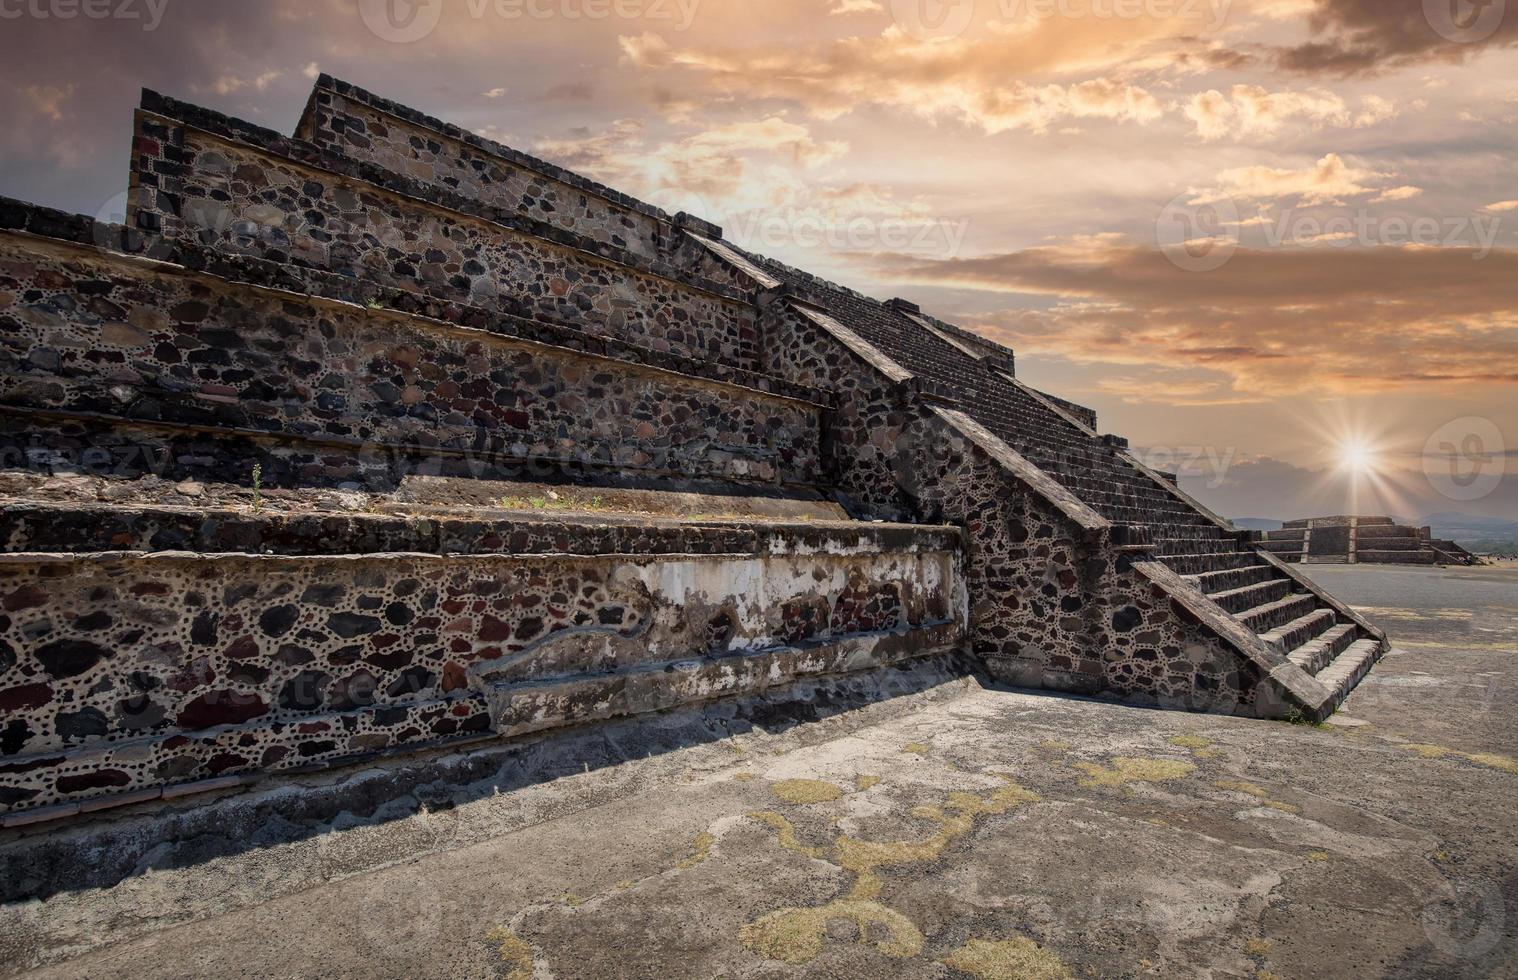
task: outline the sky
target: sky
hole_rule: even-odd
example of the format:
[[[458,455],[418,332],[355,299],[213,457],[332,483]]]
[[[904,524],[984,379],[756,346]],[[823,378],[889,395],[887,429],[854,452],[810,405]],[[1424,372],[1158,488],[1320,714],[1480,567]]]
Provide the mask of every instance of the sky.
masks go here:
[[[691,211],[723,225],[730,240],[883,298],[898,296],[1014,348],[1027,382],[1092,407],[1153,465],[1182,471],[1186,488],[1229,517],[1461,513],[1518,520],[1518,9],[1515,0],[317,0],[0,0],[0,194],[88,214],[119,216],[130,149],[131,112],[144,86],[289,133],[321,71],[589,175],[667,209]]]

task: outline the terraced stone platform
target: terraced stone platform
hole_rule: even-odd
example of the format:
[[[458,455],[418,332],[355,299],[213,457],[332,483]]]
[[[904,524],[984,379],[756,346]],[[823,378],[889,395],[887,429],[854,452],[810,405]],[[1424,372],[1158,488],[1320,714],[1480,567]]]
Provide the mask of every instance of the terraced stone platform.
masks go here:
[[[127,227],[0,200],[0,813],[13,826],[459,741],[498,738],[740,696],[785,698],[790,690],[853,676],[880,687],[913,662],[957,663],[1016,684],[1188,711],[1316,719],[1329,716],[1387,648],[1383,634],[1098,431],[1095,412],[1022,383],[1011,351],[899,300],[880,302],[746,251],[701,217],[673,214],[324,76],[293,138],[148,91],[137,114]]]
[[[1416,528],[1398,524],[1389,517],[1332,517],[1288,522],[1281,531],[1266,532],[1263,547],[1284,561],[1295,563],[1327,564],[1474,565],[1480,560],[1455,542],[1433,539],[1431,528]]]

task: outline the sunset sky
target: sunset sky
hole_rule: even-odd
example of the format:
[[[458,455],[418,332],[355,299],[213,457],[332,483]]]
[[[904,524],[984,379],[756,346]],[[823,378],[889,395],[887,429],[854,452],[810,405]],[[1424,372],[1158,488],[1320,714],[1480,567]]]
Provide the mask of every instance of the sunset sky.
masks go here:
[[[724,226],[731,240],[883,298],[900,296],[1015,348],[1026,381],[1098,409],[1104,430],[1127,435],[1159,465],[1193,462],[1188,488],[1230,516],[1290,518],[1354,511],[1415,517],[1447,510],[1518,520],[1518,9],[1512,0],[1082,0],[429,0],[85,0],[116,16],[89,19],[69,0],[0,0],[0,193],[84,213],[109,215],[125,188],[132,109],[143,85],[289,133],[321,70],[594,177],[671,210],[693,210]]]

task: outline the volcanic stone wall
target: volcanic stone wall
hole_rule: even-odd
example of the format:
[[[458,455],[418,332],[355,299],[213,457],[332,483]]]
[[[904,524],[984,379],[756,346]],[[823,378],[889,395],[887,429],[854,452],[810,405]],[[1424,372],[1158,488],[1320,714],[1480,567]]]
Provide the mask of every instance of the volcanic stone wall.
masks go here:
[[[758,347],[754,309],[716,282],[710,287],[654,273],[632,253],[603,258],[588,239],[561,242],[540,237],[488,206],[322,153],[318,148],[229,123],[201,110],[196,120],[226,131],[215,132],[152,112],[138,112],[130,220],[137,228],[173,239],[189,239],[225,251],[303,265],[514,314],[540,318],[670,352],[752,368]]]
[[[812,485],[819,480],[820,406],[804,402],[398,313],[325,303],[71,245],[0,235],[0,319],[0,403],[19,407],[208,427],[215,426],[400,447],[546,459],[711,479]]]
[[[492,731],[504,735],[764,689],[803,675],[860,669],[882,662],[943,652],[956,644],[965,604],[955,532],[942,529],[762,526],[752,530],[753,553],[733,554],[734,535],[719,528],[684,528],[679,553],[627,555],[454,555],[382,554],[311,557],[188,553],[6,554],[0,563],[0,809],[31,809],[110,796],[128,802],[185,783],[303,767]],[[595,525],[559,525],[553,538],[588,536],[578,551],[605,546]]]

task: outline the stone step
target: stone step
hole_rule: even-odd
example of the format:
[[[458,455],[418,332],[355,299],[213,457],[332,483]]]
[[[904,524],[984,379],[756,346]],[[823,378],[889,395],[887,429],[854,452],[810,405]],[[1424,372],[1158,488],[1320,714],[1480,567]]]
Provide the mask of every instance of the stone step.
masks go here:
[[[1230,613],[1236,614],[1284,599],[1291,594],[1294,584],[1291,580],[1283,578],[1245,586],[1209,595],[1209,598]]]
[[[1376,664],[1384,653],[1383,642],[1373,639],[1365,639],[1354,643],[1318,674],[1317,678],[1335,693],[1332,702],[1337,708]]]
[[[1378,550],[1361,550],[1357,552],[1357,560],[1362,563],[1407,564],[1437,564],[1437,556],[1432,549],[1426,550]]]
[[[1337,617],[1333,611],[1328,609],[1318,609],[1285,624],[1261,633],[1260,638],[1265,644],[1285,655],[1320,636],[1334,627],[1337,622]]]
[[[1158,555],[1181,555],[1211,553],[1217,554],[1240,553],[1240,546],[1236,540],[1178,539],[1156,538]]]
[[[1311,595],[1297,595],[1259,606],[1242,613],[1238,617],[1247,627],[1257,633],[1267,632],[1301,617],[1312,611],[1316,605],[1316,597]]]
[[[1302,668],[1310,674],[1316,675],[1354,643],[1359,633],[1358,627],[1353,624],[1341,624],[1333,627],[1314,640],[1303,644],[1290,652],[1287,657],[1291,662]]]
[[[1276,570],[1266,563],[1239,568],[1219,570],[1184,576],[1189,582],[1205,593],[1213,594],[1269,581],[1276,577]]]
[[[1203,553],[1159,554],[1161,562],[1182,576],[1239,569],[1258,565],[1259,557],[1252,552]]]

